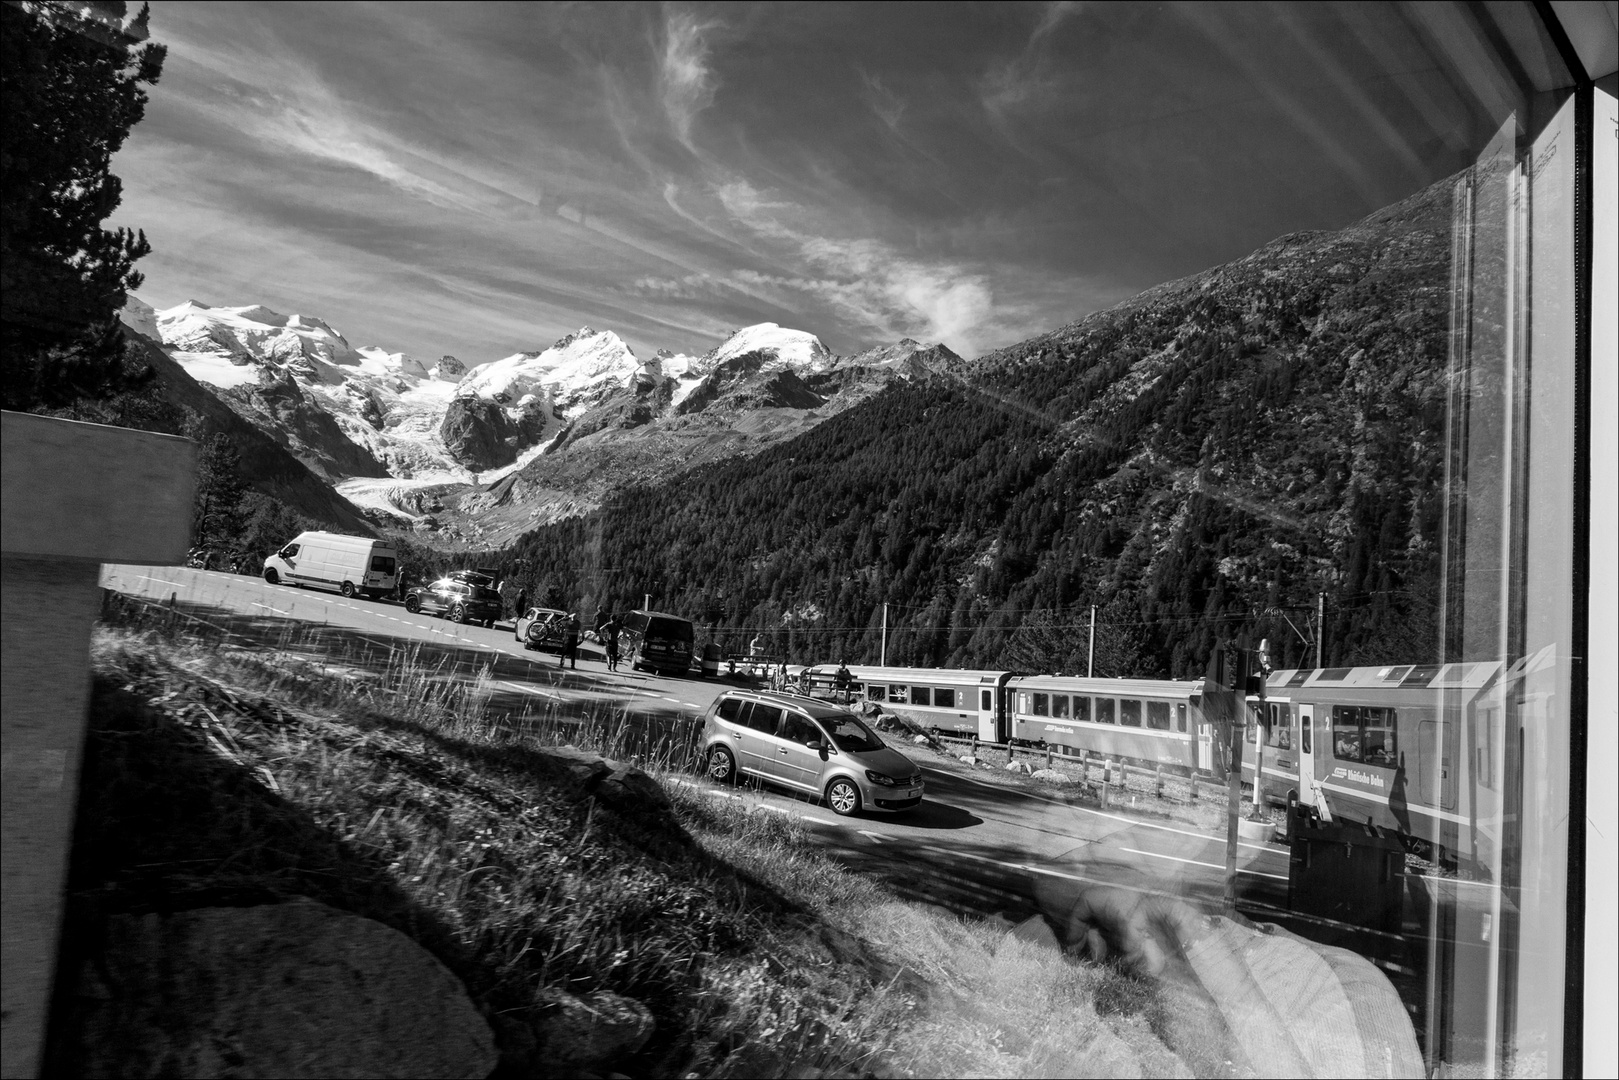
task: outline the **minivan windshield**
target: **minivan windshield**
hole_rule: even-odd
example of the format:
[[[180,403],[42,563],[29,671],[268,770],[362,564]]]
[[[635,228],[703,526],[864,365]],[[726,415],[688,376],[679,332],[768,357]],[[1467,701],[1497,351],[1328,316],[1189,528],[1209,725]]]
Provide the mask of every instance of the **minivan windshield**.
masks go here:
[[[816,712],[813,717],[828,733],[834,745],[841,751],[858,753],[873,751],[884,748],[886,744],[857,718],[844,713]]]

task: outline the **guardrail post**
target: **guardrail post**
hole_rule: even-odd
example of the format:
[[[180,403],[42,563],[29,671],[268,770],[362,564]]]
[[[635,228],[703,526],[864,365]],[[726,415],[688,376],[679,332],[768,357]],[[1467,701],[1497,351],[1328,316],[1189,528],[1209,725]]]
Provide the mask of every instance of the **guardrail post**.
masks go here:
[[[0,698],[4,750],[0,858],[0,1076],[38,1075],[57,951],[90,689],[89,650],[91,628],[102,601],[100,564],[182,565],[189,544],[195,471],[195,447],[188,439],[7,411],[0,415],[0,450],[4,511],[0,518],[0,656],[4,670]]]
[[[1190,801],[1196,802],[1198,798],[1198,784],[1199,776],[1198,772],[1195,768],[1191,773],[1190,788]]]
[[[1164,798],[1163,789],[1163,768],[1161,764],[1158,764],[1155,771],[1156,787],[1156,797],[1160,799]]]
[[[1053,762],[1052,749],[1051,745],[1047,743],[1045,752],[1046,762],[1046,768],[1048,769],[1052,768]]]

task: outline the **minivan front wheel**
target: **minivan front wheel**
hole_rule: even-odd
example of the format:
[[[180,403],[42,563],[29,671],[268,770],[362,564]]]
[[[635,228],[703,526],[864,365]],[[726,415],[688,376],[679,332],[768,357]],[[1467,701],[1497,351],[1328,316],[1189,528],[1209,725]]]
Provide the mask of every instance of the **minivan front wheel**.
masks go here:
[[[732,783],[736,778],[736,769],[734,759],[730,751],[725,746],[716,746],[711,749],[708,757],[707,770],[710,778],[719,783]]]
[[[266,568],[263,573],[263,578],[265,582],[271,585],[275,585],[279,584],[279,576],[277,572],[274,568]]]
[[[846,778],[837,778],[830,783],[825,791],[828,804],[834,812],[840,816],[850,816],[859,812],[861,805],[861,797],[857,786]]]

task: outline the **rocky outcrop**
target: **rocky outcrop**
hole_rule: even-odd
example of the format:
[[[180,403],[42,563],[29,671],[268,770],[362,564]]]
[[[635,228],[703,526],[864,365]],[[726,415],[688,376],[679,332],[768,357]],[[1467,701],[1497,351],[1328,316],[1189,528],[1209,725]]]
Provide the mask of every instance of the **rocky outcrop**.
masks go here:
[[[331,414],[312,401],[288,371],[266,366],[260,368],[257,384],[220,389],[217,393],[238,406],[237,410],[262,431],[282,444],[316,473],[334,482],[351,477],[384,477],[389,475],[387,468],[369,452],[348,437]]]
[[[466,374],[466,365],[452,355],[444,354],[440,360],[430,371],[433,378],[443,381],[452,382],[459,382]]]
[[[420,945],[384,924],[301,898],[289,903],[111,917],[101,956],[81,976],[94,990],[83,1021],[82,1074],[88,1076],[257,1077],[486,1076],[498,1062],[493,1034],[456,977]]]
[[[540,440],[548,423],[547,411],[542,402],[530,402],[517,412],[515,419],[500,403],[473,396],[459,396],[451,401],[440,427],[440,435],[452,457],[459,463],[476,470],[497,468],[512,464],[519,453]]]
[[[448,451],[457,462],[477,470],[496,468],[510,464],[515,460],[515,431],[499,403],[475,397],[457,397],[449,404],[440,427],[440,434]]]
[[[534,1023],[536,1059],[545,1061],[552,1069],[589,1070],[607,1065],[642,1049],[653,1032],[654,1020],[648,1008],[638,1001],[605,991],[579,997],[557,989],[547,989],[540,993],[541,1007]]]

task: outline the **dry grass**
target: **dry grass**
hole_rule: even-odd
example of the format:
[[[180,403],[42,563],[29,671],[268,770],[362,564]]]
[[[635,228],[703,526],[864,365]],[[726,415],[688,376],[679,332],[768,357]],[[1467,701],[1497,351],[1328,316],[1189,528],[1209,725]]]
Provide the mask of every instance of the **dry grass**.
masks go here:
[[[567,801],[539,766],[536,748],[565,741],[667,770],[690,765],[690,741],[677,730],[650,732],[621,711],[539,712],[514,723],[490,714],[490,678],[424,666],[404,650],[384,664],[351,664],[305,655],[298,641],[239,648],[165,616],[123,611],[94,638],[96,682],[84,799],[70,884],[70,940],[93,943],[97,923],[113,913],[267,901],[300,894],[389,923],[421,942],[456,972],[494,1025],[505,1055],[501,1075],[521,1075],[526,1023],[543,989],[610,990],[647,1003],[658,1025],[644,1052],[613,1067],[633,1075],[1179,1075],[1185,1067],[1151,1032],[1152,988],[1118,973],[1007,939],[1001,929],[895,901],[876,884],[815,853],[794,821],[671,784],[672,816],[621,816],[604,803]],[[56,1072],[72,1072],[72,1007],[53,1039]]]

